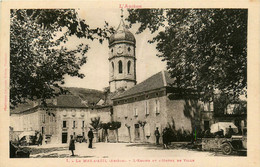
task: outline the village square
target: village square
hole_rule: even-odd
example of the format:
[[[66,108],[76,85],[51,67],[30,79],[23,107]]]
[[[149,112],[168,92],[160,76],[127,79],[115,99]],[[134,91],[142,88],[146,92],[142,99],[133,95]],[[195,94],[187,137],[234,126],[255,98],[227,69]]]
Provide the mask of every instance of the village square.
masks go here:
[[[173,10],[165,9],[141,9],[120,11],[120,15],[113,19],[117,24],[111,27],[107,21],[105,28],[90,28],[85,20],[77,17],[75,10],[12,9],[11,14],[11,70],[10,93],[10,157],[48,158],[62,158],[111,159],[119,158],[122,162],[125,158],[139,161],[157,158],[171,161],[171,157],[186,157],[185,162],[193,161],[192,157],[231,156],[246,156],[247,112],[246,90],[247,86],[246,73],[246,60],[247,53],[246,46],[247,10],[241,9],[206,10],[186,9]],[[94,86],[100,82],[107,86],[100,90],[80,84],[73,77],[83,78],[89,74],[94,76],[107,65],[108,82],[103,82],[98,79],[93,79]],[[140,49],[148,55],[166,63],[159,69],[154,67],[157,71],[146,76],[140,83],[137,76],[143,74],[148,69],[153,67],[148,65],[152,58],[141,59]],[[143,31],[150,35],[160,30],[151,43],[155,43],[153,49],[159,51],[151,53],[137,37]],[[91,49],[101,50],[106,47],[107,54],[101,56],[107,58],[103,66],[101,61],[97,58],[88,60],[84,55]],[[99,40],[101,47],[89,47],[83,43],[78,45],[78,49],[70,50],[66,43],[72,43],[78,41]],[[92,60],[101,64],[91,68],[86,75],[79,70],[84,64],[89,65]],[[136,22],[140,23],[139,33],[132,32],[129,24],[133,26]],[[78,86],[66,85],[65,75],[72,76],[68,82]],[[137,68],[144,64],[144,68]],[[69,37],[75,35],[73,39]]]

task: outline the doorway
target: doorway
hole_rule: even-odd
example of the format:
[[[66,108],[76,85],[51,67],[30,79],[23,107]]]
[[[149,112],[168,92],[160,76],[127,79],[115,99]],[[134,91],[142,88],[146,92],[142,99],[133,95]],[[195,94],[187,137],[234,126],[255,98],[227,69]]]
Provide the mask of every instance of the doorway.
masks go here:
[[[45,132],[45,130],[43,126],[42,128],[42,134],[46,133]]]
[[[209,121],[204,121],[204,130],[206,130],[210,129],[209,125]]]
[[[67,141],[68,133],[66,132],[67,133],[62,133],[62,143],[67,143]]]
[[[135,138],[136,140],[140,139],[140,131],[139,124],[135,124]]]

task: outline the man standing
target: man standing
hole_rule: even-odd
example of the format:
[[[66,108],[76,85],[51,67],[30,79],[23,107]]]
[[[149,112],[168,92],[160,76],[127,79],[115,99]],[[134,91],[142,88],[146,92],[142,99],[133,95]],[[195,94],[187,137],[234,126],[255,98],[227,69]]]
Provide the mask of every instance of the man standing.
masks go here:
[[[90,131],[88,132],[89,144],[88,148],[92,148],[92,142],[94,137],[92,129],[90,127]]]
[[[234,132],[231,126],[229,126],[228,135],[229,137],[233,137],[231,136],[235,133]]]
[[[160,134],[157,126],[155,132],[156,140],[156,144],[159,145],[159,142]]]

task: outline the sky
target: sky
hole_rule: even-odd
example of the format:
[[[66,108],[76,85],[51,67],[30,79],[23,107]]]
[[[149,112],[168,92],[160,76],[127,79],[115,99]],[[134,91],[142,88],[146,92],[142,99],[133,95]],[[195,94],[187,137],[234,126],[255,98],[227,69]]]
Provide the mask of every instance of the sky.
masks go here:
[[[90,48],[88,52],[86,53],[87,57],[87,63],[81,67],[80,73],[82,73],[86,76],[82,79],[75,77],[65,76],[65,86],[70,87],[80,87],[92,89],[102,90],[104,88],[109,86],[109,63],[108,59],[109,55],[108,41],[104,41],[102,45],[97,41],[90,41],[86,39],[79,39],[75,37],[70,38],[68,43],[68,47],[72,47],[82,42],[89,44]],[[166,62],[161,61],[161,59],[155,55],[158,53],[156,49],[156,44],[150,44],[146,41],[153,38],[156,34],[151,34],[150,30],[147,30],[140,34],[136,34],[137,28],[138,30],[138,25],[134,25],[130,30],[134,35],[136,39],[136,70],[137,84],[141,82],[154,74],[158,72],[166,69]],[[121,17],[121,10],[118,8],[110,8],[104,9],[103,7],[101,12],[99,9],[85,8],[81,8],[76,11],[79,13],[79,17],[86,20],[86,23],[90,25],[90,28],[101,27],[105,26],[105,21],[107,21],[111,27],[117,28],[120,22]],[[126,9],[124,12],[124,18],[128,17]],[[128,24],[126,20],[125,22],[126,26]]]

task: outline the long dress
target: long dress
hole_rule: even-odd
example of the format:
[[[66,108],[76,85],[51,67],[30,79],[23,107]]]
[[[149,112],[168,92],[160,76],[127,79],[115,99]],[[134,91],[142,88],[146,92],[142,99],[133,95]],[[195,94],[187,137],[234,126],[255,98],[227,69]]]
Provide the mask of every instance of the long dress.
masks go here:
[[[75,150],[75,141],[76,140],[72,139],[71,138],[69,146],[69,150]]]

